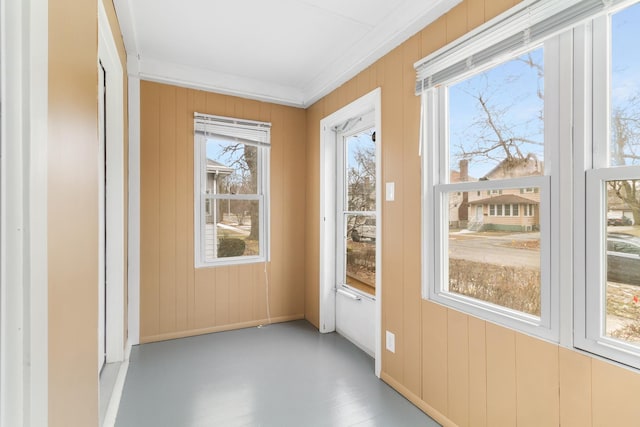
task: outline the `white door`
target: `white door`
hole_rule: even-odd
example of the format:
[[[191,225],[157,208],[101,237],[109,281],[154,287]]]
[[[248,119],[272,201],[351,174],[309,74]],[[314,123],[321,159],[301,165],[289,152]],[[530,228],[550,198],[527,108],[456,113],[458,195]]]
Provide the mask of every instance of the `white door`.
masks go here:
[[[350,119],[337,127],[336,154],[337,178],[336,201],[336,331],[375,358],[376,263],[376,254],[378,250],[376,227],[377,222],[376,213],[377,204],[376,195],[376,174],[377,166],[374,115],[372,112],[363,116]]]
[[[480,206],[476,206],[476,213],[475,217],[476,217],[475,221],[478,222],[483,222],[483,207],[481,204]]]
[[[105,320],[106,306],[106,300],[105,296],[106,288],[106,199],[106,175],[105,171],[106,167],[106,133],[105,129],[106,123],[105,107],[106,101],[106,88],[105,84],[106,76],[106,72],[102,63],[98,63],[98,70],[99,82],[98,90],[99,143],[98,152],[98,198],[99,220],[99,236],[98,241],[99,245],[98,282],[98,372],[100,372],[105,362],[106,354],[106,324]]]

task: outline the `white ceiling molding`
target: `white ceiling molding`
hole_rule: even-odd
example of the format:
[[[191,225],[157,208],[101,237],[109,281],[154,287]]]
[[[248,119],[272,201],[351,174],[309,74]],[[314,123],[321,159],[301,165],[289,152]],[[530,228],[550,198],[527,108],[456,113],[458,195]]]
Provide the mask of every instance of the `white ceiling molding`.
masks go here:
[[[114,0],[128,56],[128,74],[134,77],[280,104],[305,108],[333,91],[456,5],[462,0],[311,0],[275,0],[265,3],[261,0],[247,0],[241,4],[220,0],[176,2],[172,0]]]
[[[293,87],[278,85],[254,79],[237,76],[199,68],[170,63],[148,58],[143,58],[138,61],[139,70],[138,74],[141,79],[214,92],[218,93],[285,105],[299,107],[304,107],[303,92]]]

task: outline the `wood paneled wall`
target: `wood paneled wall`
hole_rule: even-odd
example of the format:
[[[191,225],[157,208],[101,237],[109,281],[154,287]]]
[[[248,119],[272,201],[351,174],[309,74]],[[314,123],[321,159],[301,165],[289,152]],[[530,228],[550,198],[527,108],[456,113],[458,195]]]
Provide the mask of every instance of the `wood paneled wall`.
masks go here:
[[[382,180],[396,183],[396,201],[382,203],[382,331],[389,330],[396,335],[396,353],[382,352],[382,378],[444,425],[473,426],[638,426],[637,401],[640,391],[640,374],[559,346],[524,335],[421,299],[420,190],[420,160],[418,156],[419,98],[414,95],[415,74],[413,63],[516,4],[517,0],[466,0],[351,80],[307,109],[307,183],[305,313],[308,320],[318,327],[319,319],[319,150],[320,120],[377,87],[382,87]]]
[[[49,37],[48,170],[48,237],[49,381],[49,426],[90,426],[98,424],[98,389],[99,381],[97,369],[98,315],[98,162],[98,71],[97,67],[98,41],[97,3],[68,0],[49,0]],[[118,49],[123,70],[125,105],[122,112],[125,125],[123,139],[125,158],[125,187],[127,183],[126,171],[128,147],[126,69],[126,55],[112,1],[105,0],[104,4]],[[125,284],[125,298],[127,274],[125,270],[123,279]],[[126,247],[122,256],[127,259]],[[126,312],[125,308],[125,334],[126,338]]]
[[[261,324],[268,321],[267,301],[272,322],[302,318],[304,314],[305,204],[306,179],[305,110],[150,82],[141,81],[141,295],[140,332],[141,343]],[[271,261],[267,263],[194,269],[194,156],[193,115],[196,111],[202,113],[271,122]]]
[[[50,427],[98,425],[97,329],[98,325],[98,185],[97,30],[97,2],[76,2],[72,0],[50,0],[48,6],[49,55],[48,150],[47,154],[48,194],[48,267],[49,419]]]

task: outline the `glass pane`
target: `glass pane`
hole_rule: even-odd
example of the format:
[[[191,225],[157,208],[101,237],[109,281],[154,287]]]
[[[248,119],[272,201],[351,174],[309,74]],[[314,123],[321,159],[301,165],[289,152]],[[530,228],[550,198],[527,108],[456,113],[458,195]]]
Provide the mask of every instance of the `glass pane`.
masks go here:
[[[640,115],[640,81],[637,77],[640,73],[640,52],[637,48],[637,41],[640,37],[640,26],[636,23],[640,22],[640,4],[636,4],[617,13],[612,16],[611,53],[611,126],[611,136],[609,162],[610,166],[633,165],[640,165],[640,123],[637,119]]]
[[[528,216],[523,214],[529,206],[538,206],[540,202],[540,192],[525,193],[519,188],[501,190],[503,194],[478,196],[476,191],[463,192],[460,201],[455,193],[446,193],[445,197],[449,204],[448,261],[448,291],[536,316],[540,316],[540,222],[538,215]]]
[[[619,339],[640,346],[640,179],[636,180],[615,180],[607,182],[607,203],[606,272],[607,283],[606,290],[606,334],[611,337]]]
[[[230,142],[226,140],[217,140],[213,138],[208,138],[206,144],[206,156],[207,168],[206,191],[209,194],[257,194],[258,166],[258,147],[237,142]]]
[[[344,283],[375,296],[376,250],[376,221],[374,216],[368,215],[359,215],[345,214],[346,258],[346,263]]]
[[[544,79],[543,48],[541,47],[448,87],[449,115],[449,136],[450,182],[502,179],[525,176],[543,175],[544,153],[543,89]]]
[[[375,211],[376,207],[376,173],[375,142],[374,129],[372,128],[346,138],[345,142],[347,153],[346,152],[347,198],[347,211]]]
[[[245,256],[255,256],[260,254],[259,245],[259,200],[242,200],[206,199],[205,204],[205,261],[213,261],[218,258]]]

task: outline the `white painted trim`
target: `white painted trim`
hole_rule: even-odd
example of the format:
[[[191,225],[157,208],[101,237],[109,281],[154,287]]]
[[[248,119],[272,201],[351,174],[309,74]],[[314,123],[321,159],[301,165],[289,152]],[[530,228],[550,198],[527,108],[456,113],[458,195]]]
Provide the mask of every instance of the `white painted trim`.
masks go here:
[[[198,128],[198,132],[193,134],[194,158],[194,229],[195,233],[194,244],[195,268],[199,268],[256,263],[262,263],[270,261],[270,173],[270,159],[271,123],[195,113],[194,118],[194,129]],[[214,243],[213,260],[207,261],[205,251],[205,202],[207,200],[238,200],[257,201],[259,213],[259,254],[254,256],[241,256],[224,258],[217,255],[217,248]],[[212,194],[207,196],[205,192],[207,183],[206,160],[207,134],[222,136],[233,139],[237,138],[244,139],[243,144],[255,146],[257,151],[257,189],[255,193],[240,195],[228,195]],[[214,241],[217,241],[217,232],[214,226]]]
[[[125,192],[124,181],[124,124],[123,115],[124,107],[123,80],[123,70],[103,3],[98,0],[98,55],[106,71],[106,152],[107,156],[106,171],[106,225],[108,232],[106,246],[106,363],[120,362],[124,358],[124,276],[125,268],[123,255],[125,246],[124,237],[124,218],[125,214],[124,205]]]
[[[30,131],[29,140],[29,230],[29,303],[29,351],[28,364],[30,371],[27,379],[29,386],[28,425],[34,426],[45,425],[48,420],[48,255],[48,198],[47,194],[48,172],[48,71],[49,60],[48,51],[48,13],[42,11],[48,8],[48,2],[43,0],[31,0],[24,10],[29,12],[29,106],[30,110],[29,127]]]
[[[320,123],[320,217],[319,286],[319,329],[321,333],[335,332],[335,306],[336,296],[334,291],[335,285],[334,281],[336,268],[334,263],[336,242],[336,220],[335,216],[336,204],[334,193],[336,186],[335,157],[335,133],[332,129],[336,124],[349,118],[332,120],[323,119]]]
[[[295,87],[279,85],[267,82],[179,64],[169,63],[151,58],[145,57],[139,60],[140,67],[139,75],[141,79],[219,93],[234,96],[296,107],[304,107],[306,104],[301,90]]]
[[[568,277],[571,281],[571,271],[564,268],[559,261],[563,260],[567,266],[572,264],[571,216],[561,215],[561,202],[567,214],[571,212],[571,203],[562,198],[566,195],[571,201],[571,167],[565,167],[561,178],[560,170],[561,164],[571,164],[571,149],[567,143],[560,147],[561,141],[571,137],[571,122],[572,106],[566,100],[571,98],[571,31],[544,40],[545,64],[545,101],[544,105],[545,175],[511,179],[457,183],[448,183],[448,119],[447,86],[438,86],[422,92],[423,124],[427,126],[421,133],[425,139],[422,171],[423,251],[423,295],[429,299],[516,330],[554,342],[560,341],[560,278]],[[448,291],[448,224],[447,218],[448,204],[444,201],[447,192],[519,188],[540,187],[540,290],[541,312],[539,317],[484,302]],[[571,291],[561,293],[565,300],[571,301]],[[571,325],[571,318],[565,315],[563,327]],[[568,241],[561,242],[551,236],[567,236]],[[467,71],[460,71],[466,77]],[[487,43],[482,39],[477,43]],[[446,56],[441,61],[449,61]]]
[[[577,346],[583,349],[607,358],[640,369],[640,351],[637,346],[606,336],[606,304],[603,284],[607,281],[606,253],[607,227],[605,206],[607,202],[607,195],[606,182],[613,180],[637,179],[640,174],[640,166],[622,166],[618,167],[599,168],[587,170],[586,199],[586,229],[590,231],[586,236],[586,277],[585,306],[586,314],[583,329],[587,336],[576,336]]]
[[[573,330],[569,331],[572,336],[572,343],[577,349],[586,337],[586,282],[587,278],[586,269],[586,173],[592,166],[592,119],[593,115],[592,108],[593,91],[592,78],[592,25],[586,25],[574,30],[574,63],[573,120],[573,215],[573,241],[574,245],[573,272],[573,304],[569,310],[573,315]],[[565,344],[562,340],[564,331],[561,332],[561,344]],[[562,323],[564,330],[566,324]]]
[[[576,33],[576,73],[580,79],[574,102],[576,109],[576,141],[581,142],[574,147],[576,169],[574,175],[576,189],[574,197],[575,212],[586,212],[574,218],[575,236],[575,247],[584,249],[574,257],[574,268],[576,275],[574,282],[574,323],[575,327],[574,344],[577,348],[625,365],[640,368],[640,352],[637,347],[606,336],[606,306],[602,283],[606,283],[606,238],[607,234],[606,209],[607,198],[606,181],[638,178],[640,174],[640,166],[626,166],[610,167],[610,69],[611,64],[610,53],[611,35],[609,31],[609,16],[596,17],[591,25]],[[624,2],[623,7],[630,4]]]
[[[377,208],[376,213],[376,239],[378,243],[378,249],[376,253],[376,271],[375,346],[375,374],[380,378],[381,368],[381,333],[382,265],[381,253],[382,237],[382,181],[381,148],[382,144],[381,111],[381,89],[377,88],[348,105],[322,119],[320,123],[320,241],[319,279],[320,332],[325,333],[335,331],[336,300],[334,291],[335,287],[336,211],[335,193],[336,181],[335,160],[336,134],[333,128],[349,119],[374,110],[375,121],[377,166],[376,175],[377,184],[376,191]]]
[[[0,248],[0,316],[0,426],[34,426],[47,425],[48,417],[48,301],[47,188],[48,95],[48,5],[46,0],[24,0],[20,2],[0,0],[1,85],[0,148],[2,155],[0,162],[0,209],[2,244]]]
[[[566,266],[573,266],[574,254],[574,244],[574,225],[575,212],[584,212],[584,210],[575,208],[574,199],[574,168],[579,167],[573,160],[574,141],[573,136],[574,131],[571,125],[574,121],[574,114],[579,114],[574,106],[583,104],[573,104],[569,102],[559,102],[557,116],[558,126],[557,141],[571,141],[571,143],[560,143],[557,147],[557,160],[551,165],[558,179],[552,185],[552,193],[551,197],[552,215],[559,219],[552,226],[551,235],[559,238],[550,240],[552,245],[551,252],[559,254],[555,258],[557,262],[552,262],[552,291],[551,324],[558,332],[559,343],[565,347],[571,348],[573,344],[573,288],[569,284],[573,284],[574,270]],[[574,71],[573,42],[574,34],[582,30],[585,26],[580,26],[573,32],[564,33],[559,36],[559,50],[568,54],[561,54],[557,72],[559,76],[558,83],[555,88],[548,88],[557,92],[557,99],[564,100],[574,100],[576,86]]]
[[[132,347],[131,341],[128,339],[124,352],[124,359],[121,364],[116,379],[108,405],[102,427],[114,427],[115,425],[117,415],[121,401],[125,382],[128,371],[129,364]]]
[[[140,164],[140,80],[136,77],[129,76],[128,80],[129,122],[129,173],[128,177],[129,183],[128,250],[128,336],[132,345],[139,345],[140,333]]]
[[[380,31],[359,41],[336,60],[321,70],[317,78],[312,80],[304,87],[286,86],[203,69],[170,63],[141,55],[134,23],[135,19],[131,0],[114,0],[127,52],[131,56],[139,63],[139,72],[129,68],[129,74],[142,79],[246,98],[303,108],[309,106],[352,78],[442,15],[458,4],[462,0],[440,0],[433,2],[425,2],[422,10],[418,12],[410,7],[396,8],[380,27],[389,31]],[[400,31],[393,32],[397,22],[411,22]],[[370,52],[364,58],[360,52]]]

